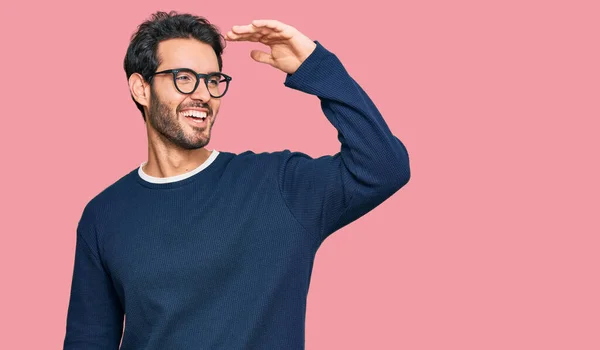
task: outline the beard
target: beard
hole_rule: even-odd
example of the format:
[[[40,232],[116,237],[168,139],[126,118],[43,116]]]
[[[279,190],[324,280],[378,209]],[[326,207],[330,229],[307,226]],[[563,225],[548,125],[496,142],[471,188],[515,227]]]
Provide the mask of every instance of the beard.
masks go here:
[[[200,105],[193,105],[193,107],[205,108],[209,111],[207,116],[205,129],[193,128],[192,132],[186,130],[179,120],[177,112],[171,110],[168,105],[164,104],[159,100],[158,95],[154,93],[149,106],[148,122],[156,131],[161,139],[166,142],[173,144],[180,148],[188,150],[198,149],[204,147],[209,143],[212,125],[214,122],[215,117],[212,112],[212,108],[206,104]]]

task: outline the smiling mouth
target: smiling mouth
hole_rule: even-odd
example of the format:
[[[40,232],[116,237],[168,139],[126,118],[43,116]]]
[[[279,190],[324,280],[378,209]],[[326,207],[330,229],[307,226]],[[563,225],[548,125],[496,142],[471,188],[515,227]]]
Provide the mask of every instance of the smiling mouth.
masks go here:
[[[183,116],[192,118],[197,119],[201,119],[203,120],[207,118],[208,117],[208,113],[204,111],[188,110],[186,111],[178,113]]]
[[[208,125],[209,118],[208,116],[204,117],[200,117],[188,116],[183,115],[183,116],[188,122],[188,123],[192,125],[192,126],[205,127]]]

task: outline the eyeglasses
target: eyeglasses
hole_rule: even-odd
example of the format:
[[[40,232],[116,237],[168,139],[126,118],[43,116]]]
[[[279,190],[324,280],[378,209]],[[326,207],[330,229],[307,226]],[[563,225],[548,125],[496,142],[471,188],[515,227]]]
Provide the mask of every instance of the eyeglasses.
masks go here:
[[[174,85],[179,92],[183,94],[193,94],[199,85],[200,79],[203,79],[208,91],[213,98],[219,98],[225,95],[229,87],[229,83],[233,78],[221,72],[215,72],[207,74],[197,73],[191,69],[185,68],[180,68],[178,69],[171,69],[153,73],[149,76],[151,77],[158,74],[168,73],[172,73]]]

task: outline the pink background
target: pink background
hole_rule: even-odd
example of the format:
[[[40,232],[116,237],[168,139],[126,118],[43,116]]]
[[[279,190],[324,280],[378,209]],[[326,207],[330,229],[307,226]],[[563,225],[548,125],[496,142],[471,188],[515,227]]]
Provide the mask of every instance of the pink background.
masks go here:
[[[130,98],[122,63],[130,35],[153,11],[173,9],[205,16],[224,31],[257,18],[273,18],[292,25],[336,54],[379,107],[393,132],[407,145],[411,158],[412,178],[408,185],[372,212],[326,239],[317,255],[308,299],[306,349],[600,349],[599,208],[600,27],[598,1],[368,1],[350,5],[348,1],[174,1],[40,2],[14,1],[1,7],[2,114],[1,137],[2,164],[1,276],[2,280],[0,349],[62,349],[74,255],[76,225],[85,204],[96,194],[147,159],[145,124]],[[208,148],[236,152],[294,149],[316,156],[338,152],[337,133],[321,112],[317,98],[283,87],[284,73],[251,60],[249,52],[261,44],[229,43],[224,54],[224,71],[236,78],[223,104]],[[84,84],[75,86],[72,79],[88,74]]]

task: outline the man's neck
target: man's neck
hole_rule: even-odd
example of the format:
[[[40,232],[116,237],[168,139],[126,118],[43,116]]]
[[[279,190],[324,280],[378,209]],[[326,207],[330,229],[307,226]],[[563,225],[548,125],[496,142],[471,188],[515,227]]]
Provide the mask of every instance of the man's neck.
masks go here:
[[[142,168],[143,172],[150,176],[162,178],[180,175],[190,172],[202,165],[210,156],[212,152],[204,147],[202,148],[188,151],[184,153],[178,152],[164,152],[162,153],[149,151],[148,161]]]

